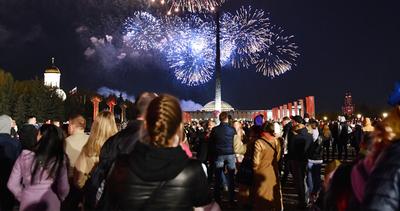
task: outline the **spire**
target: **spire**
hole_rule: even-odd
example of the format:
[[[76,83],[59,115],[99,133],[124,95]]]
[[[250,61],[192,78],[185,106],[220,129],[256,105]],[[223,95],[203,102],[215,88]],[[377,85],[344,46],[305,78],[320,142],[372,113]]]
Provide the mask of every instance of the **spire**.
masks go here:
[[[53,57],[51,58],[52,66],[56,65],[55,64],[55,58]]]

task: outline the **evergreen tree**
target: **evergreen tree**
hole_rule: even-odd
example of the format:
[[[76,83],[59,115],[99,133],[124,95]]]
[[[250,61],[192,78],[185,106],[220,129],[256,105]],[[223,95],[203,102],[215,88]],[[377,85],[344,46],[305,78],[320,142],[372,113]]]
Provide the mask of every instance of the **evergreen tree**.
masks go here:
[[[14,99],[14,95],[13,88],[14,80],[11,74],[4,71],[0,69],[0,115],[3,114],[11,115],[12,114],[11,109],[13,105]]]
[[[26,119],[28,107],[28,102],[27,97],[23,94],[22,94],[18,96],[18,97],[13,110],[13,116],[15,119],[17,124],[20,125],[24,124]]]
[[[38,122],[44,122],[46,119],[45,111],[48,104],[47,99],[50,96],[46,96],[47,93],[44,92],[43,86],[40,81],[36,79],[37,80],[33,80],[29,81],[28,85],[30,88],[28,95],[28,99],[29,105],[27,112],[28,110],[28,115],[32,115],[36,116]]]

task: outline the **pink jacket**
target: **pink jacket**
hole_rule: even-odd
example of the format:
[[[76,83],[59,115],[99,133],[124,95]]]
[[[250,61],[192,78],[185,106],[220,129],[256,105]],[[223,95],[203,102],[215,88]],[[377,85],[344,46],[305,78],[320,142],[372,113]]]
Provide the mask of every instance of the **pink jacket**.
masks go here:
[[[180,145],[181,147],[185,152],[190,159],[191,157],[192,159],[193,155],[187,142],[182,142]]]
[[[357,200],[361,203],[363,199],[366,185],[368,178],[374,167],[372,162],[371,161],[370,163],[368,159],[365,159],[361,160],[353,166],[351,174],[351,181],[353,192]]]
[[[69,186],[67,174],[67,167],[65,162],[62,168],[56,185],[52,187],[54,181],[52,178],[48,178],[48,173],[46,169],[40,178],[36,177],[32,183],[32,176],[31,172],[35,154],[28,150],[24,150],[18,158],[14,165],[14,166],[7,185],[9,189],[20,203],[20,210],[60,210],[60,202],[65,199],[69,191]],[[37,175],[41,175],[39,171]]]

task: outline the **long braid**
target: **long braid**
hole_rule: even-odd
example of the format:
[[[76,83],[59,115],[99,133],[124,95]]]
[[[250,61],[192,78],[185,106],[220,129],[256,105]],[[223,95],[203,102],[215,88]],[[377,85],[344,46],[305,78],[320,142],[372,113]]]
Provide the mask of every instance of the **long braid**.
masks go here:
[[[146,117],[146,122],[148,131],[151,141],[153,145],[158,147],[162,146],[166,146],[169,144],[168,142],[176,132],[182,121],[182,112],[179,104],[176,98],[172,96],[168,95],[161,95],[154,99],[149,105]]]

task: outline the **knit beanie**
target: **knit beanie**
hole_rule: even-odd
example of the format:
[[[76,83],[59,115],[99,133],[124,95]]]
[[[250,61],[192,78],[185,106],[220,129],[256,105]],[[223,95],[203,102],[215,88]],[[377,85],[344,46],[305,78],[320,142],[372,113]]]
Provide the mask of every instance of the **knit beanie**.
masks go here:
[[[0,118],[0,134],[10,134],[11,132],[11,126],[12,120],[10,116],[6,115],[1,115]]]

